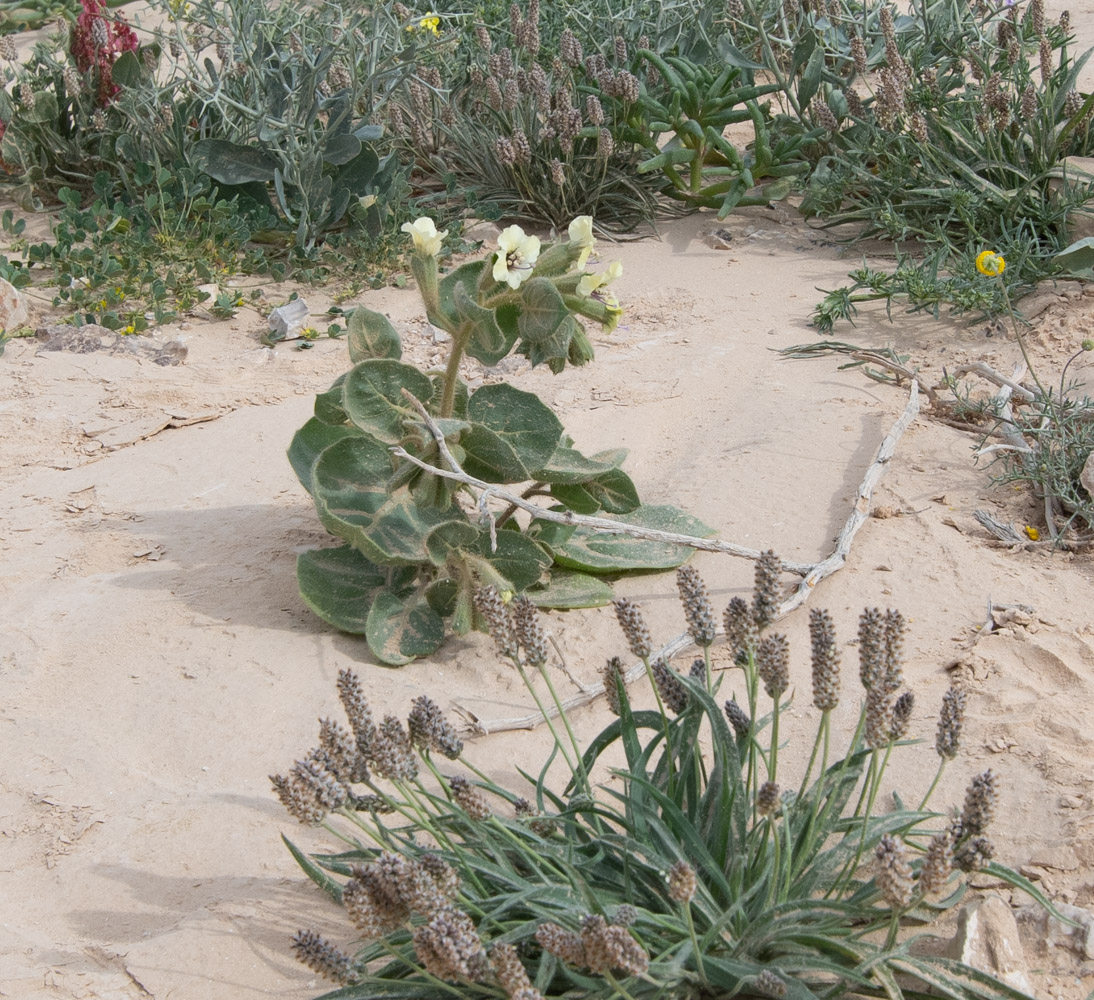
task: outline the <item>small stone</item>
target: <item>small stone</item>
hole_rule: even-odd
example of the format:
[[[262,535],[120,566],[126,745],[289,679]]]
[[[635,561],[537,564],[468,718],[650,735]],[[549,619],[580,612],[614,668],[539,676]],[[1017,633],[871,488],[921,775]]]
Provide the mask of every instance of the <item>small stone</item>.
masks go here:
[[[480,220],[469,219],[465,224],[462,233],[463,239],[469,242],[481,242],[485,249],[496,249],[501,232],[498,226],[493,223]]]
[[[9,333],[27,324],[29,316],[25,300],[21,292],[7,281],[0,277],[0,328]]]
[[[1087,960],[1094,959],[1094,913],[1082,908],[1063,902],[1055,902],[1055,908],[1065,919],[1074,922],[1070,925],[1040,910],[1046,920],[1045,939],[1048,946],[1065,947]]]
[[[1093,498],[1094,496],[1094,451],[1087,456],[1080,477],[1080,483]]]
[[[1030,865],[1062,871],[1073,871],[1079,868],[1079,860],[1075,852],[1069,844],[1059,844],[1042,850],[1030,858]]]
[[[272,310],[269,317],[269,328],[272,333],[284,338],[298,334],[306,325],[309,315],[309,310],[305,299],[298,298]]]
[[[958,932],[947,947],[947,956],[1000,979],[1009,985],[1028,994],[1033,994],[1015,917],[1009,905],[1001,897],[989,895],[965,905],[958,917]]]

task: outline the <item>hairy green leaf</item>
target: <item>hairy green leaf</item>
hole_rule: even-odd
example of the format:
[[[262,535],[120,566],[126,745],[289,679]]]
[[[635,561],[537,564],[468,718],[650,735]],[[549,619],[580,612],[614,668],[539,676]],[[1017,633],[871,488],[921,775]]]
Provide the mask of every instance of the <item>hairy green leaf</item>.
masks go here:
[[[295,433],[288,451],[288,457],[293,470],[302,484],[309,493],[314,493],[312,474],[315,463],[321,452],[329,446],[347,437],[359,436],[360,432],[351,426],[343,425],[332,425],[312,417]]]
[[[467,418],[472,424],[471,430],[459,442],[466,451],[465,469],[470,474],[490,482],[519,482],[530,478],[532,470],[541,468],[555,450],[562,434],[562,425],[553,412],[536,396],[503,383],[480,387],[468,400]]]
[[[435,651],[444,639],[444,622],[430,605],[422,588],[407,594],[398,594],[386,589],[380,590],[374,598],[368,616],[366,634],[370,649],[383,663],[396,666],[405,664],[415,658],[428,655]]]
[[[354,547],[346,545],[335,548],[312,550],[301,553],[297,559],[297,578],[302,599],[322,619],[342,631],[360,634],[365,632],[368,613],[374,595],[378,589],[387,583],[385,570],[368,560]]]
[[[362,307],[357,307],[350,316],[347,325],[347,341],[350,359],[355,364],[370,359],[385,359],[400,360],[402,352],[400,336],[385,315]]]
[[[404,421],[418,418],[418,414],[403,394],[404,388],[423,403],[428,402],[433,392],[433,387],[428,377],[416,368],[391,359],[371,359],[359,363],[347,375],[343,397],[343,405],[351,421],[362,430],[386,444],[396,444],[405,437]]]
[[[540,607],[556,609],[569,609],[599,607],[611,602],[613,595],[611,586],[596,577],[570,570],[555,568],[550,573],[546,584],[529,589],[525,594],[533,603]]]

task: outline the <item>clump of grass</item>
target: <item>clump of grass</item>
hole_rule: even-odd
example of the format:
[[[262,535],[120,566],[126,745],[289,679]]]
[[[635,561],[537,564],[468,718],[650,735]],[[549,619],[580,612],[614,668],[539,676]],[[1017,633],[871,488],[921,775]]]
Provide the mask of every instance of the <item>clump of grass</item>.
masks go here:
[[[735,667],[715,676],[707,646],[686,674],[657,659],[639,606],[621,599],[615,606],[628,646],[648,667],[656,708],[634,706],[617,659],[603,672],[614,720],[588,745],[579,744],[551,684],[542,623],[534,607],[483,588],[476,599],[482,623],[545,711],[555,744],[536,776],[515,767],[511,783],[499,784],[474,767],[433,701],[419,698],[407,725],[391,714],[377,724],[355,674],[342,672],[338,685],[350,728],[325,720],[319,745],[273,782],[284,805],[302,822],[322,825],[347,846],[343,853],[308,856],[289,844],[300,865],[346,910],[358,939],[347,951],[302,930],[293,945],[307,966],[340,985],[327,997],[638,998],[745,995],[805,999],[842,995],[916,996],[927,990],[958,1000],[1021,996],[986,973],[916,950],[912,929],[927,925],[961,898],[967,873],[982,870],[1045,901],[1027,881],[993,860],[990,826],[1000,789],[990,770],[972,779],[962,810],[946,815],[928,808],[937,777],[916,809],[911,787],[890,795],[884,781],[888,763],[907,743],[912,703],[901,674],[905,621],[897,611],[866,610],[859,621],[859,674],[866,691],[855,731],[843,742],[833,733],[832,714],[844,697],[839,648],[831,615],[817,610],[810,615],[814,703],[820,715],[803,779],[790,783],[785,762],[794,742],[779,730],[789,690],[787,637],[771,631],[767,612],[777,594],[778,559],[766,555],[752,604],[736,597],[725,614]],[[941,770],[958,754],[963,718],[964,694],[956,688],[945,699],[936,741]],[[697,574],[685,572],[680,580],[688,624],[697,638],[708,636],[709,600]],[[560,757],[568,777],[551,780]]]

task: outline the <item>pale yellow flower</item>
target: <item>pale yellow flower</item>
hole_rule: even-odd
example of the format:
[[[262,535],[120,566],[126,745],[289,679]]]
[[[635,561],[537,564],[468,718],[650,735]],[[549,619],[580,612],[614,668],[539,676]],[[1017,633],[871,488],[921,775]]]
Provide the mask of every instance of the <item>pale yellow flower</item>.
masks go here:
[[[425,256],[435,257],[440,251],[443,239],[448,235],[448,230],[438,232],[433,220],[427,217],[420,217],[412,223],[408,222],[402,225],[401,231],[411,234],[415,249]]]
[[[495,255],[492,273],[495,281],[507,283],[512,289],[517,289],[524,280],[529,277],[540,252],[540,241],[538,237],[526,235],[519,225],[511,225],[502,231],[498,239],[499,249]]]
[[[993,277],[1001,275],[1005,269],[1006,265],[1005,259],[1000,255],[990,250],[984,250],[976,257],[976,267],[979,272],[986,276]]]
[[[621,261],[613,261],[603,272],[595,273],[585,273],[578,282],[577,291],[579,295],[586,297],[597,293],[597,297],[606,297],[599,290],[619,278],[624,270]]]

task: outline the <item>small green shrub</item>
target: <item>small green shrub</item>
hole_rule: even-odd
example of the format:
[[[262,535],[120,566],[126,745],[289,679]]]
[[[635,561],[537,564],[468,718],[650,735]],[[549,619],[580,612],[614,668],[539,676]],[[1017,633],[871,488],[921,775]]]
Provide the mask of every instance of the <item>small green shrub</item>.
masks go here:
[[[617,449],[586,456],[576,450],[557,417],[537,396],[500,382],[470,390],[458,373],[464,355],[493,366],[513,351],[555,371],[589,362],[594,352],[579,316],[612,330],[623,310],[606,285],[622,271],[618,262],[597,273],[584,270],[594,242],[590,216],[572,221],[568,239],[545,248],[514,224],[500,234],[500,250],[439,277],[437,257],[445,237],[427,217],[405,225],[416,244],[411,266],[430,322],[450,336],[450,352],[443,374],[428,374],[402,361],[401,338],[384,315],[359,307],[350,315],[347,339],[353,368],[316,399],[315,416],[295,434],[288,456],[302,484],[313,495],[322,524],[346,545],[302,553],[297,574],[304,601],[328,622],[348,632],[364,634],[375,657],[396,665],[433,652],[444,639],[446,618],[459,635],[473,627],[473,588],[487,582],[506,592],[525,592],[541,606],[576,607],[606,603],[612,592],[601,576],[626,570],[674,568],[691,555],[686,547],[614,535],[597,537],[587,529],[537,518],[522,528],[512,502],[498,515],[487,506],[493,484],[522,484],[519,500],[542,496],[562,511],[611,514],[636,525],[695,535],[710,529],[671,506],[641,507],[634,485],[620,466],[627,452]],[[455,481],[436,472],[452,472],[457,462],[466,478]]]
[[[320,745],[273,783],[282,802],[301,822],[321,824],[348,846],[342,853],[308,856],[286,841],[306,873],[344,907],[361,940],[350,955],[305,930],[293,942],[298,959],[342,986],[325,998],[622,998],[759,996],[808,1000],[841,995],[1021,999],[1022,993],[982,972],[922,949],[917,933],[962,899],[966,872],[984,871],[1045,901],[1025,879],[995,861],[988,833],[999,785],[991,770],[972,779],[960,815],[929,810],[930,789],[892,793],[893,809],[879,810],[886,764],[906,743],[913,696],[901,690],[903,618],[868,608],[859,623],[860,676],[867,692],[856,729],[839,756],[830,720],[840,698],[840,656],[830,615],[812,611],[813,702],[821,715],[803,780],[787,783],[789,741],[780,729],[789,683],[787,637],[765,630],[777,598],[778,559],[768,552],[757,566],[757,592],[751,605],[736,597],[725,611],[726,630],[740,670],[713,677],[708,654],[715,628],[702,579],[685,567],[678,579],[691,634],[705,654],[684,674],[656,658],[638,606],[617,600],[616,611],[632,652],[643,660],[656,693],[657,710],[634,708],[616,658],[603,671],[608,703],[617,717],[584,748],[566,726],[537,776],[518,770],[504,787],[484,776],[463,754],[460,740],[431,698],[418,697],[406,725],[392,714],[376,725],[355,673],[342,672],[338,687],[351,729],[324,719]],[[478,606],[499,647],[539,699],[530,671],[551,691],[546,640],[534,606],[518,598],[507,604],[491,589],[478,592]],[[964,689],[953,687],[943,700],[936,742],[941,770],[958,752],[965,707]],[[557,755],[568,764],[569,781],[548,778]]]

